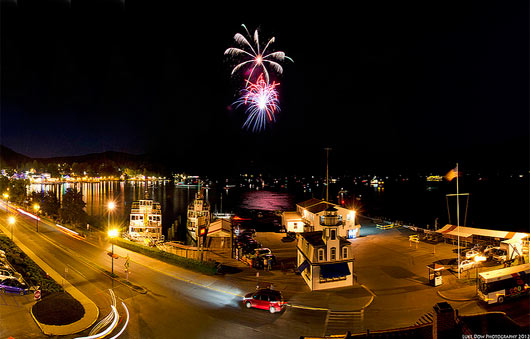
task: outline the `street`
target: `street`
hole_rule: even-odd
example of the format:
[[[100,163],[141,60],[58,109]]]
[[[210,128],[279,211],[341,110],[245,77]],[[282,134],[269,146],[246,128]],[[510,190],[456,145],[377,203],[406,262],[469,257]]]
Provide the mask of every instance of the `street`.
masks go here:
[[[169,338],[180,332],[187,337],[204,338],[251,337],[255,338],[292,337],[323,332],[326,313],[301,309],[288,309],[278,314],[271,314],[262,310],[244,309],[236,296],[201,287],[175,278],[165,272],[136,263],[131,264],[130,281],[147,289],[148,294],[141,294],[133,291],[128,287],[111,279],[101,269],[110,270],[111,260],[104,249],[110,245],[103,239],[97,246],[86,241],[76,239],[61,232],[56,227],[45,222],[39,222],[39,233],[35,233],[35,221],[18,215],[14,231],[15,236],[83,293],[96,303],[100,310],[100,319],[110,313],[110,297],[107,290],[113,288],[118,300],[124,301],[130,311],[130,320],[127,328],[121,337],[126,338]],[[123,259],[117,259],[113,271],[121,277],[125,277]],[[6,333],[3,326],[0,330],[0,335],[16,335],[16,333]],[[5,220],[6,215],[3,210],[0,214],[0,220]],[[8,315],[2,312],[0,322]]]

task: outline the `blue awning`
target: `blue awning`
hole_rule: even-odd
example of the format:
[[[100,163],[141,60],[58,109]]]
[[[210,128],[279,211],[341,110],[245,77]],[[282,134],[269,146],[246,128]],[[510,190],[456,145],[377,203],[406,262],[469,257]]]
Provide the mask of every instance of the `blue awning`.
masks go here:
[[[320,265],[320,274],[322,277],[327,279],[332,278],[344,277],[351,274],[350,269],[349,271],[348,263],[338,263],[334,264]]]
[[[298,267],[298,271],[301,273],[307,268],[311,265],[310,264],[308,260],[306,260]]]

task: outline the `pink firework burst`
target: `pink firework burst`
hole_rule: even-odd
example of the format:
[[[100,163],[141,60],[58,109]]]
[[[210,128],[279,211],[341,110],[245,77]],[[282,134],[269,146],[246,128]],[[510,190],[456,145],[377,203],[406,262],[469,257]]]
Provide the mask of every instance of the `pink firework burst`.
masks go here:
[[[267,123],[275,121],[275,115],[280,109],[278,92],[276,88],[280,84],[275,82],[268,84],[264,79],[263,74],[260,74],[255,84],[247,80],[247,87],[242,90],[242,96],[234,103],[238,107],[242,105],[247,106],[246,110],[247,118],[243,126],[245,129],[251,129],[255,132],[265,129]]]

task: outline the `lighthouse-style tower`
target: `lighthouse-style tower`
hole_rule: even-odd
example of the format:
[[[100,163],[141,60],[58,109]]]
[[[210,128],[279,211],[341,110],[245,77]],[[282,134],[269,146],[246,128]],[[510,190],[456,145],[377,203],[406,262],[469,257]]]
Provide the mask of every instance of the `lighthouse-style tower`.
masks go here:
[[[334,206],[329,206],[325,211],[324,215],[320,217],[320,224],[322,228],[322,239],[325,245],[328,252],[326,256],[331,261],[337,260],[338,254],[337,252],[340,248],[340,242],[338,234],[339,228],[343,224],[341,216],[337,214],[337,210]]]

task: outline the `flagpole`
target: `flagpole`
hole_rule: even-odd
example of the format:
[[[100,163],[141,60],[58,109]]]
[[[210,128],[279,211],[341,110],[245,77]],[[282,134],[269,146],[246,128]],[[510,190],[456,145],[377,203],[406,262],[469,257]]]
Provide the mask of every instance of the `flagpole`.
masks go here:
[[[458,279],[460,279],[460,242],[459,223],[459,180],[458,182],[459,172],[458,163],[456,163],[456,186],[457,192],[456,196],[457,200],[457,230],[458,244],[457,248],[458,254]]]

